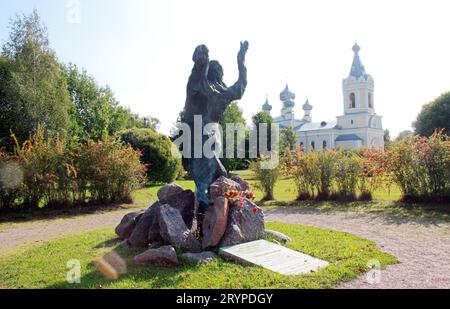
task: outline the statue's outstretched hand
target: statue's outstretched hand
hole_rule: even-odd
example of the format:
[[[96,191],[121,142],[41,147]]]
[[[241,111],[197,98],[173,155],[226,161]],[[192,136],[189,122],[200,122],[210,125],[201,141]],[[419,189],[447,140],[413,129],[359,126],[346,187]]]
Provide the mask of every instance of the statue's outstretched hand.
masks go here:
[[[245,57],[249,47],[249,45],[248,41],[245,41],[240,43],[240,50],[238,54],[238,62],[243,64],[245,61]]]

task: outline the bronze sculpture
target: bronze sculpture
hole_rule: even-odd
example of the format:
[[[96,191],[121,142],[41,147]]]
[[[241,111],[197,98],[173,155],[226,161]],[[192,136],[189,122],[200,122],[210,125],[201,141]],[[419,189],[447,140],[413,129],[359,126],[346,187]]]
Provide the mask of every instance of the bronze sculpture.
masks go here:
[[[194,119],[201,115],[201,128],[210,123],[217,123],[222,117],[224,112],[232,101],[241,99],[245,91],[247,84],[247,70],[245,64],[245,59],[249,44],[246,40],[244,43],[241,42],[240,50],[237,57],[238,62],[239,76],[238,80],[232,87],[227,87],[223,81],[223,69],[219,62],[214,60],[210,62],[209,55],[209,50],[205,45],[201,45],[196,48],[193,57],[194,65],[187,87],[187,96],[185,108],[185,121],[189,126],[192,133],[194,133]],[[192,150],[189,158],[184,157],[185,167],[192,175],[196,185],[196,196],[200,212],[203,212],[210,202],[208,195],[210,185],[221,176],[227,177],[227,173],[216,153],[212,158],[206,157],[202,150],[201,155],[195,153],[195,143],[203,145],[209,137],[205,135],[198,136],[191,134],[191,146]]]

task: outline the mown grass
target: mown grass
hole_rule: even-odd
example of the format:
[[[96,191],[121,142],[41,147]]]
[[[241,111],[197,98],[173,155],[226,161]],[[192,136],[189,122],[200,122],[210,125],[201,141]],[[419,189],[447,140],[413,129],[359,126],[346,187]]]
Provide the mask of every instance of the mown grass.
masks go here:
[[[389,190],[385,189],[380,189],[375,192],[373,201],[363,202],[359,201],[346,203],[329,201],[324,202],[314,201],[296,201],[296,194],[294,182],[292,178],[282,177],[275,186],[274,195],[276,200],[262,203],[259,203],[263,208],[268,209],[279,207],[287,207],[291,209],[297,208],[328,212],[333,211],[339,212],[376,213],[382,213],[388,215],[417,218],[436,219],[446,221],[450,221],[450,205],[436,204],[409,204],[398,202],[401,197],[400,191],[394,184]],[[133,194],[133,204],[122,204],[95,206],[91,205],[54,210],[50,209],[42,209],[38,211],[32,211],[5,213],[0,216],[0,230],[6,228],[14,222],[29,222],[59,218],[66,218],[110,211],[126,209],[133,211],[137,209],[142,209],[147,207],[157,200],[157,193],[161,186],[150,186],[137,190]],[[257,200],[261,200],[263,196],[263,192],[256,187],[257,182],[253,174],[250,170],[232,172],[249,181],[256,196]],[[174,182],[186,189],[195,190],[195,183],[191,180],[178,180]]]
[[[277,201],[285,202],[292,201],[296,200],[297,196],[294,180],[289,177],[281,177],[275,186],[274,192],[274,196]],[[375,191],[373,195],[374,200],[394,201],[401,199],[401,193],[397,186],[394,185],[393,184],[389,190],[385,188],[381,188]],[[236,171],[232,174],[236,174],[247,180],[252,186],[252,188],[255,192],[258,199],[262,199],[264,193],[256,187],[257,182],[251,170],[246,170],[244,171]]]
[[[131,263],[133,257],[138,251],[123,248],[111,229],[95,231],[69,237],[32,248],[22,253],[0,259],[0,286],[8,288],[123,288],[127,289],[156,288],[198,288],[202,289],[213,288],[221,289],[260,288],[272,289],[285,288],[332,288],[341,283],[352,279],[369,270],[367,262],[374,259],[379,261],[382,267],[399,262],[396,258],[380,251],[376,244],[368,240],[346,233],[288,224],[276,223],[267,223],[267,228],[278,230],[290,236],[293,240],[287,247],[329,261],[331,266],[314,273],[297,276],[285,276],[254,266],[242,266],[221,258],[209,265],[198,265],[182,261],[180,267],[175,269],[151,266],[138,266]],[[128,272],[115,281],[110,281],[102,277],[93,264],[94,260],[111,251],[116,251],[129,263]],[[75,258],[81,262],[81,284],[70,284],[66,282],[67,269],[66,262]]]

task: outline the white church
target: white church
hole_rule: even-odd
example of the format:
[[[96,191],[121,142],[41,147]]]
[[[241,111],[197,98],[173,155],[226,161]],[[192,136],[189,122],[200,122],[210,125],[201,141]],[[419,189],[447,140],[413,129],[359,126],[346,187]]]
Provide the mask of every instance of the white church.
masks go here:
[[[354,57],[350,73],[348,77],[343,80],[344,114],[333,121],[313,122],[311,114],[313,107],[308,101],[303,105],[304,117],[301,119],[296,119],[294,113],[295,101],[295,94],[289,90],[288,86],[280,93],[280,99],[283,104],[280,116],[274,118],[274,122],[280,126],[280,129],[291,127],[296,132],[298,145],[306,150],[332,149],[336,148],[357,149],[364,147],[379,149],[384,149],[384,131],[382,125],[382,117],[375,113],[374,88],[374,79],[368,74],[367,74],[359,56],[360,48],[356,42],[353,47]],[[267,99],[262,108],[264,111],[271,112],[272,108]]]

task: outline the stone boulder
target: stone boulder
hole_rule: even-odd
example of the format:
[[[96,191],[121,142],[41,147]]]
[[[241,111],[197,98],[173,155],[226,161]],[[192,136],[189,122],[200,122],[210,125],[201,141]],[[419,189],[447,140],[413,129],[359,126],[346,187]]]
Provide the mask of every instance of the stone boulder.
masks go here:
[[[214,205],[209,207],[206,211],[202,226],[203,237],[202,242],[202,248],[216,247],[220,242],[224,234],[227,227],[228,219],[229,207],[229,203],[227,199],[223,197],[219,197],[214,200]]]
[[[235,206],[230,206],[230,212],[228,225],[221,242],[221,247],[224,247],[266,238],[264,223],[264,215],[262,210],[258,206],[248,199],[244,199],[244,203],[243,208]]]
[[[192,227],[195,211],[195,193],[190,190],[186,190],[176,194],[171,195],[164,199],[160,200],[160,205],[168,204],[173,208],[179,210],[184,221],[188,228]]]
[[[171,244],[176,248],[180,249],[184,252],[190,252],[197,253],[202,251],[201,244],[194,236],[190,230],[186,225],[181,215],[180,211],[167,204],[160,206],[159,222],[160,234],[163,239],[167,242]]]
[[[176,253],[175,249],[171,246],[166,246],[156,249],[150,249],[139,255],[135,256],[134,261],[140,264],[157,265],[161,265],[175,267],[179,266],[179,262]]]
[[[272,236],[276,240],[281,242],[284,244],[286,244],[292,241],[292,239],[288,236],[280,232],[272,230],[266,230],[267,237],[268,235]]]
[[[226,192],[230,190],[239,191],[240,191],[240,185],[236,182],[232,180],[222,176],[216,180],[210,187],[210,197],[213,202],[216,198],[223,197]]]
[[[153,242],[148,245],[148,249],[156,249],[164,246],[167,245],[164,241],[155,241],[157,242]]]
[[[183,192],[183,190],[179,185],[175,184],[167,184],[161,188],[157,193],[158,199],[161,200],[167,199],[169,197],[176,194]]]
[[[240,191],[246,191],[250,190],[250,186],[248,182],[240,177],[241,176],[236,175],[234,176],[232,176],[231,179],[232,180],[240,185]]]
[[[156,203],[144,212],[130,236],[127,242],[133,247],[145,247],[151,242],[162,240],[159,234],[158,216],[160,204]],[[149,239],[149,234],[151,234],[152,239]]]
[[[217,255],[213,252],[205,251],[206,252],[196,253],[183,253],[181,257],[186,260],[190,262],[193,262],[199,264],[209,264],[213,262],[213,261],[217,259]]]
[[[119,238],[122,239],[128,239],[132,233],[138,222],[144,213],[144,211],[141,211],[137,212],[133,212],[128,214],[124,216],[120,223],[116,228],[115,231]]]
[[[162,200],[155,203],[148,209],[144,212],[135,227],[129,238],[129,244],[133,247],[144,247],[153,242],[163,241],[160,234],[159,222],[160,206],[167,204],[176,209],[180,212],[184,222],[187,227],[191,229],[194,216],[195,202],[195,194],[190,190],[186,190],[177,194],[173,194]]]

